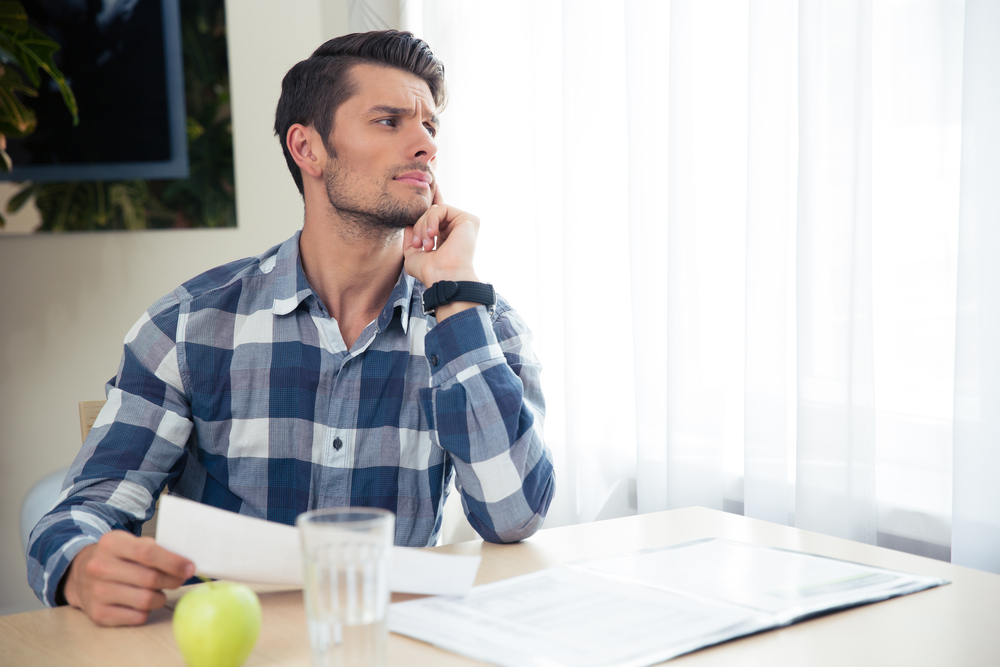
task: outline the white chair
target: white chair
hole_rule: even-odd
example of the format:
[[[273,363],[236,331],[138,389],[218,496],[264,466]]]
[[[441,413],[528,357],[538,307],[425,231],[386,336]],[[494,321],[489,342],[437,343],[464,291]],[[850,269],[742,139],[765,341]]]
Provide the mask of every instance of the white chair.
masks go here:
[[[47,475],[34,484],[26,494],[21,506],[20,525],[22,544],[22,550],[26,549],[30,533],[38,522],[58,501],[62,484],[68,471],[68,467],[64,467]],[[82,440],[84,442],[106,400],[80,402],[78,406]]]
[[[20,520],[20,526],[22,545],[22,550],[26,550],[30,533],[38,522],[56,503],[60,494],[62,485],[68,470],[68,466],[47,475],[34,484],[25,496],[21,507]]]

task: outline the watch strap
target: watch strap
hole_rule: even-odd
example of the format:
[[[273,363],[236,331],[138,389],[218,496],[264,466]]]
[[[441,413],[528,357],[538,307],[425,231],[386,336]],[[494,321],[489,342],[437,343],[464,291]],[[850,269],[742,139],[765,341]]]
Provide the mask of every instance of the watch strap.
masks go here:
[[[471,302],[486,305],[491,311],[496,303],[496,295],[492,284],[469,281],[453,281],[443,280],[435,283],[425,290],[422,296],[422,305],[425,314],[433,314],[438,307],[455,302]]]

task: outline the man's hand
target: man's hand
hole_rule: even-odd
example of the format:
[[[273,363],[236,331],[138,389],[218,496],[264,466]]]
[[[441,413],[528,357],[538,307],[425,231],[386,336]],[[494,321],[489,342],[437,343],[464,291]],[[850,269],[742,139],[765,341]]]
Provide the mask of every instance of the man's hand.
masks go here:
[[[440,189],[435,185],[433,203],[415,224],[404,229],[404,259],[406,272],[428,287],[440,280],[461,280],[478,281],[473,266],[473,260],[480,222],[476,216],[445,204]]]
[[[194,573],[195,567],[192,562],[162,548],[151,537],[138,537],[126,531],[116,530],[103,535],[98,542],[81,550],[71,563],[64,586],[64,596],[69,604],[83,610],[96,624],[104,626],[140,625],[146,622],[151,610],[163,607],[167,600],[161,589],[177,588]]]
[[[440,189],[436,186],[432,205],[414,225],[404,229],[404,265],[407,273],[428,287],[441,280],[480,282],[473,267],[473,260],[480,223],[478,217],[444,203]],[[436,318],[440,321],[453,314],[478,305],[470,302],[456,302],[439,307],[435,312]]]

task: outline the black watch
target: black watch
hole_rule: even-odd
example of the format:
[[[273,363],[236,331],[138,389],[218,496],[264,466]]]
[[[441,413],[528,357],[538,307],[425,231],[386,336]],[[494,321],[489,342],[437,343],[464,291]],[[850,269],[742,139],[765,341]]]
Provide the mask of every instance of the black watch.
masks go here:
[[[496,303],[496,294],[492,284],[467,281],[453,281],[443,280],[435,283],[424,291],[422,297],[423,314],[432,315],[438,307],[455,302],[472,302],[485,305],[491,313]]]

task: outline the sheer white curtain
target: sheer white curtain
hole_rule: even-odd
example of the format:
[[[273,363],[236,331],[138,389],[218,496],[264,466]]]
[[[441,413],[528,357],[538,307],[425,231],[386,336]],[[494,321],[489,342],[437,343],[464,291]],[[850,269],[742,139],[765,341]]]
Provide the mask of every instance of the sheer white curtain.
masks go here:
[[[952,562],[1000,573],[1000,410],[1000,231],[1000,93],[1000,40],[1000,4],[986,0],[966,0],[964,88],[962,101],[961,210],[958,290],[958,322],[954,414],[954,481],[955,487],[952,522]]]
[[[446,63],[452,101],[443,117],[441,183],[449,201],[483,218],[477,266],[523,314],[536,332],[547,402],[546,435],[557,461],[557,491],[548,526],[691,505],[710,507],[1000,570],[1000,445],[1000,336],[1000,124],[998,5],[987,0],[783,0],[513,1],[407,0],[400,10],[402,25],[425,37]]]

